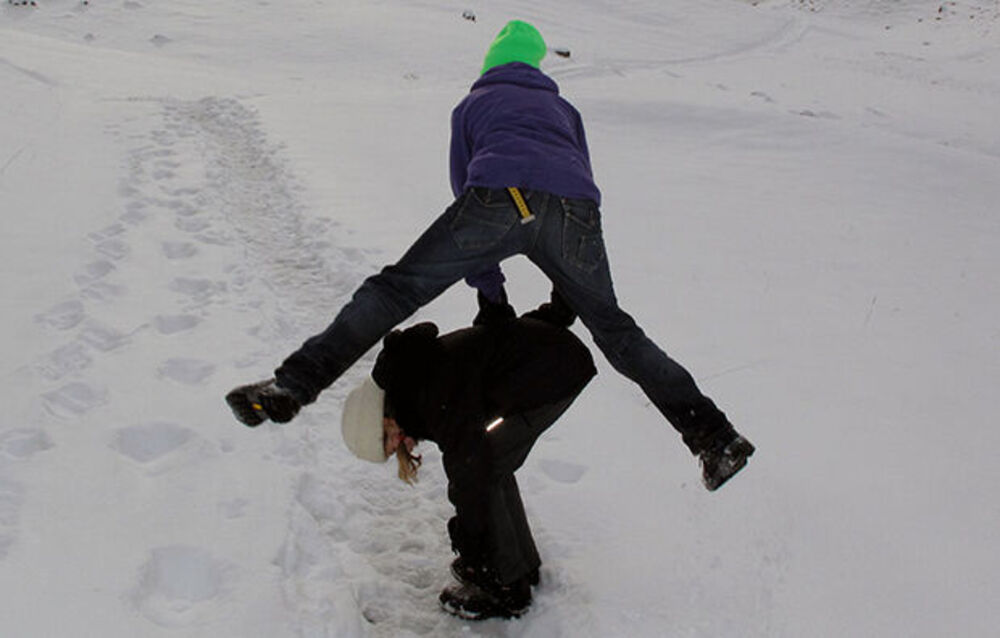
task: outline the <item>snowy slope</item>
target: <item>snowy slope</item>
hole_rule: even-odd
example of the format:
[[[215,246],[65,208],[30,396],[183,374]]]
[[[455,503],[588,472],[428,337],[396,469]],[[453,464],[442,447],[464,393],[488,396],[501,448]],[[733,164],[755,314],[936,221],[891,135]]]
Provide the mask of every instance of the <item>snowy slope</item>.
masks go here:
[[[1000,558],[996,419],[991,400],[1000,382],[1000,3],[991,1],[738,0],[662,1],[400,1],[174,2],[48,0],[35,7],[0,5],[0,255],[3,417],[0,428],[0,636],[887,636],[994,635]],[[550,44],[573,52],[542,63],[584,115],[603,201],[605,232],[620,301],[661,345],[685,364],[759,449],[745,473],[715,494],[700,487],[696,463],[641,393],[597,356],[600,374],[561,422],[541,440],[519,477],[544,563],[535,607],[518,622],[462,623],[437,610],[436,595],[447,582],[446,487],[436,450],[426,445],[423,480],[409,489],[391,471],[354,460],[339,441],[340,401],[371,366],[364,359],[292,424],[250,430],[236,424],[220,398],[233,385],[262,378],[305,338],[323,327],[363,278],[397,256],[450,199],[446,173],[448,115],[474,78],[489,40],[513,16],[536,22]],[[475,313],[471,291],[459,285],[414,317],[457,329]],[[506,263],[513,302],[523,310],[544,299],[548,286],[524,259]]]

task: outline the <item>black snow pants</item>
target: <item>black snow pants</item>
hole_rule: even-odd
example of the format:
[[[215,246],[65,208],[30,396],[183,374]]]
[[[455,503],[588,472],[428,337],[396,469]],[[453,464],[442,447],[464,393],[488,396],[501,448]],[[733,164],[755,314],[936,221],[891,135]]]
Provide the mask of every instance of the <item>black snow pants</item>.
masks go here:
[[[456,508],[456,516],[449,521],[448,528],[454,550],[471,563],[486,566],[494,571],[502,584],[510,584],[540,567],[541,561],[530,530],[514,473],[524,462],[538,437],[563,414],[577,396],[570,397],[544,406],[507,417],[485,435],[476,457],[463,465],[466,469],[449,477],[449,499]]]

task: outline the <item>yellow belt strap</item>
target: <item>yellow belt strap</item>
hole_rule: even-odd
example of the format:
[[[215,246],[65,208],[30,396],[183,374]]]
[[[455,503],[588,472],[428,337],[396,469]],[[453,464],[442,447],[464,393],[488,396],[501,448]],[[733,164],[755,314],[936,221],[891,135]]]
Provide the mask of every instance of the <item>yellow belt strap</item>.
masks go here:
[[[520,191],[517,187],[507,187],[507,190],[511,196],[521,216],[521,223],[524,224],[534,221],[535,217],[531,212],[524,199]]]

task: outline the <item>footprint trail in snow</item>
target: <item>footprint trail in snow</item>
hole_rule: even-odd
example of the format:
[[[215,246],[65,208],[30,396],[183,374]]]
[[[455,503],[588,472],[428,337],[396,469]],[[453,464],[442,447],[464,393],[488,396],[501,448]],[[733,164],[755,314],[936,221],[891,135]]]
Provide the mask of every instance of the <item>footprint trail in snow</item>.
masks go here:
[[[334,223],[305,217],[297,199],[297,187],[277,148],[265,136],[253,111],[235,98],[210,98],[194,101],[138,99],[127,101],[131,115],[107,129],[126,148],[120,185],[121,213],[109,224],[85,232],[93,255],[74,270],[75,294],[35,313],[35,322],[52,337],[53,347],[30,366],[42,409],[35,428],[5,431],[0,439],[0,561],[19,538],[19,513],[29,487],[3,471],[8,463],[25,463],[60,446],[63,434],[96,424],[110,463],[124,466],[142,490],[182,490],[210,464],[228,463],[236,474],[252,462],[289,481],[293,496],[268,517],[288,517],[283,543],[257,561],[277,567],[285,616],[298,635],[468,635],[469,626],[439,612],[436,596],[450,580],[447,567],[452,557],[445,529],[451,510],[438,451],[426,444],[423,477],[417,487],[406,487],[390,473],[356,461],[339,441],[339,408],[344,392],[364,375],[372,362],[364,360],[291,425],[279,430],[248,431],[227,420],[224,436],[211,434],[219,425],[193,410],[177,410],[210,388],[245,381],[240,375],[264,373],[336,311],[373,268],[362,251],[325,240]],[[216,545],[162,535],[152,539],[134,565],[132,583],[123,583],[120,599],[155,626],[177,629],[221,622],[246,583],[245,566]],[[256,498],[236,484],[215,487],[206,495],[215,524],[251,524]],[[528,487],[577,482],[587,468],[553,459],[543,461]],[[557,606],[576,591],[558,568],[546,568],[537,608]],[[204,359],[203,341],[217,335],[222,321],[235,336],[231,361]],[[122,414],[123,398],[136,392],[150,396],[150,414]],[[476,627],[477,635],[506,635],[505,624],[487,623]],[[251,459],[241,449],[263,445],[261,458]],[[573,553],[576,548],[556,547],[552,553]],[[548,541],[543,527],[538,528],[539,544]]]

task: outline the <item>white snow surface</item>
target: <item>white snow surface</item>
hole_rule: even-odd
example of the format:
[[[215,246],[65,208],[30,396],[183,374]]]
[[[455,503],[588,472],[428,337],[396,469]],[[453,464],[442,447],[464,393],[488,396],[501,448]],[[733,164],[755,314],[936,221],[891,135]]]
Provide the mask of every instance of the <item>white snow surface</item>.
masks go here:
[[[763,0],[464,0],[112,1],[40,0],[38,7],[0,5],[0,262],[2,337],[0,451],[0,637],[570,636],[996,636],[1000,587],[1000,431],[994,402],[1000,383],[1000,9],[996,0]],[[289,425],[248,429],[236,423],[221,398],[233,386],[267,377],[284,356],[325,326],[362,279],[393,260],[452,201],[446,174],[450,108],[467,93],[495,31],[512,17],[532,21],[568,58],[551,55],[542,64],[584,115],[603,204],[606,239],[620,302],[661,346],[684,364],[759,450],[745,471],[715,494],[702,489],[696,461],[638,388],[614,372],[595,349],[600,374],[537,446],[518,476],[544,563],[534,606],[522,620],[467,623],[440,612],[436,595],[449,582],[446,485],[437,450],[426,443],[422,481],[413,489],[395,479],[393,468],[353,460],[338,436],[341,400],[371,368],[371,352]],[[475,310],[474,293],[460,283],[408,321],[434,320],[446,331],[468,325]],[[528,262],[506,262],[512,301],[523,311],[545,299],[549,285]]]

